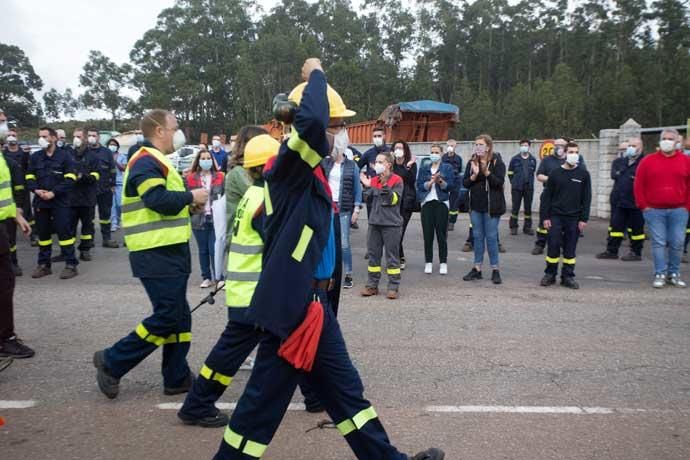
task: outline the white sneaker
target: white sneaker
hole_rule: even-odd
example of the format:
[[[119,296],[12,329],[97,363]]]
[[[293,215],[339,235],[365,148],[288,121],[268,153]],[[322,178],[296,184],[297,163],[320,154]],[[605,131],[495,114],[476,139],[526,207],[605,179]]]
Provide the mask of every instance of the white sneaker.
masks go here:
[[[427,274],[431,274],[433,271],[433,267],[432,263],[426,263],[425,266],[424,273]]]
[[[224,280],[220,280],[216,282],[216,290],[220,290],[224,289],[225,285],[225,281]]]
[[[672,285],[676,287],[684,288],[687,287],[687,283],[680,279],[679,274],[677,273],[673,273],[667,278],[667,282]]]
[[[247,357],[244,363],[241,365],[240,370],[249,370],[249,371],[253,370],[255,361],[252,357]]]
[[[212,286],[212,281],[208,279],[204,279],[200,285],[200,288],[208,288]]]
[[[446,275],[448,274],[448,270],[447,265],[446,263],[441,263],[440,266],[439,273],[442,275]]]
[[[659,289],[659,288],[663,288],[666,284],[666,276],[663,274],[656,274],[653,283],[653,287]]]

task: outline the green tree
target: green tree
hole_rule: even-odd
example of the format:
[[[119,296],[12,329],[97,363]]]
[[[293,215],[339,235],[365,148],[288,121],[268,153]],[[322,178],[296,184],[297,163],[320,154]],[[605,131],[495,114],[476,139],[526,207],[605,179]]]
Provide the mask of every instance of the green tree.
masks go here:
[[[37,125],[40,106],[35,99],[34,92],[42,90],[43,84],[41,79],[35,72],[33,67],[22,49],[16,46],[0,43],[0,102],[2,109],[22,125]]]
[[[125,95],[124,91],[128,84],[131,67],[127,64],[119,66],[99,51],[92,50],[79,78],[80,84],[86,91],[79,100],[85,108],[98,109],[104,110],[110,113],[113,131],[115,129],[118,119],[125,114],[131,103],[131,99]]]

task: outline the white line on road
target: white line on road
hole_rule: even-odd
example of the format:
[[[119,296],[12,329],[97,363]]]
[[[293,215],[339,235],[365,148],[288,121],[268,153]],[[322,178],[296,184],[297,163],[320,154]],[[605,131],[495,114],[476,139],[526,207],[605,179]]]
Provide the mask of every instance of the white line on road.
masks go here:
[[[36,401],[32,400],[0,400],[0,409],[24,409],[36,406]]]
[[[581,415],[640,414],[644,413],[653,414],[681,414],[685,415],[690,413],[687,409],[650,409],[628,408],[589,407],[571,406],[510,406],[488,405],[462,405],[458,406],[428,406],[424,409],[428,412],[443,413],[502,413],[525,414],[556,414]]]
[[[182,403],[163,403],[155,406],[160,409],[167,410],[178,410],[182,407]],[[215,405],[218,409],[225,410],[235,410],[238,403],[234,402],[232,403],[216,403]],[[302,403],[291,403],[288,407],[288,411],[301,411],[305,410],[305,405]]]

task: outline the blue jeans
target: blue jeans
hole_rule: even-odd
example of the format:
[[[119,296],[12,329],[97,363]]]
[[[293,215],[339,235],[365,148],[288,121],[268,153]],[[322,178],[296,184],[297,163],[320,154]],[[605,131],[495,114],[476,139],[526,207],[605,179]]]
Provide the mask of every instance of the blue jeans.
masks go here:
[[[342,257],[344,268],[344,272],[347,276],[352,274],[352,255],[350,237],[350,221],[351,223],[352,212],[343,212],[341,211],[339,215],[340,221]]]
[[[483,213],[472,211],[470,215],[473,233],[474,264],[478,266],[482,265],[484,258],[485,241],[489,257],[490,263],[492,268],[498,268],[499,261],[498,240],[498,226],[500,217],[492,217],[487,213]]]
[[[652,240],[652,251],[654,262],[654,268],[655,274],[678,274],[683,247],[686,226],[688,218],[688,211],[684,208],[676,208],[672,209],[649,209],[643,212]],[[668,256],[666,252],[668,248]]]
[[[193,232],[198,245],[199,257],[202,279],[207,280],[221,280],[220,276],[212,277],[212,267],[214,267],[215,237],[215,232],[213,223],[209,215],[202,229],[193,229]]]
[[[121,204],[122,184],[118,184],[115,189],[112,208],[111,213],[111,228],[117,227],[121,227]]]

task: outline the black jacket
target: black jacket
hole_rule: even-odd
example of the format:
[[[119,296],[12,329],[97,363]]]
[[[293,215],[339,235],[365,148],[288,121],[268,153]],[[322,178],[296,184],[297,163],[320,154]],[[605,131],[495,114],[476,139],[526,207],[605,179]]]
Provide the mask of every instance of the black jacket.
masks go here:
[[[406,212],[412,212],[417,208],[416,193],[417,164],[415,163],[408,169],[405,164],[399,165],[396,161],[393,166],[393,172],[402,178],[404,186],[403,196],[401,202],[401,211]]]
[[[590,175],[586,169],[579,166],[573,169],[566,169],[561,167],[554,171],[549,175],[548,186],[543,195],[544,219],[550,219],[553,215],[575,218],[586,223],[589,219],[592,195]]]
[[[99,179],[99,164],[92,152],[87,149],[83,149],[80,151],[70,148],[69,150],[71,154],[77,179],[69,194],[69,203],[71,207],[91,207],[96,205],[97,184]]]
[[[622,157],[618,158],[613,161],[611,172],[611,178],[615,181],[612,192],[611,199],[615,206],[627,209],[637,209],[635,201],[633,187],[637,168],[641,161],[644,155],[640,155],[631,165],[628,162],[628,158]]]
[[[484,213],[488,213],[493,217],[502,216],[506,211],[506,204],[504,194],[504,184],[506,172],[505,165],[499,155],[495,153],[493,159],[489,164],[490,175],[486,176],[480,172],[475,181],[471,180],[471,171],[473,162],[475,161],[475,156],[467,163],[464,176],[463,183],[468,190],[468,202],[470,211],[475,211]]]
[[[537,163],[535,157],[531,154],[527,157],[529,168],[528,177],[525,177],[522,163],[523,159],[521,154],[519,153],[512,157],[508,169],[508,176],[510,180],[512,190],[533,190],[534,188],[535,172],[537,167]]]
[[[98,160],[98,165],[99,179],[97,185],[97,193],[99,194],[110,193],[112,188],[116,186],[116,177],[117,167],[115,163],[113,155],[108,148],[99,145],[95,148],[89,147],[85,148]]]

